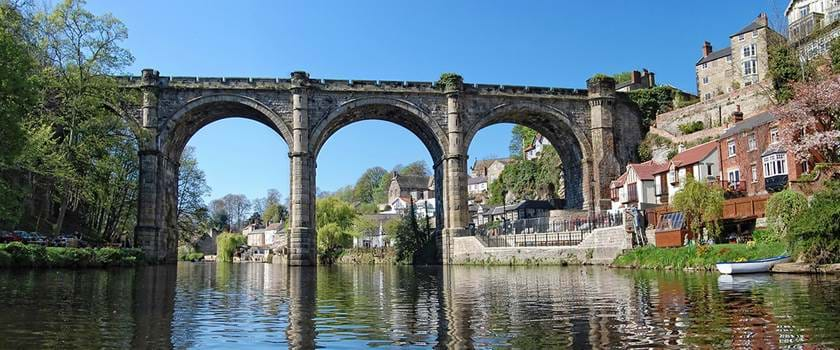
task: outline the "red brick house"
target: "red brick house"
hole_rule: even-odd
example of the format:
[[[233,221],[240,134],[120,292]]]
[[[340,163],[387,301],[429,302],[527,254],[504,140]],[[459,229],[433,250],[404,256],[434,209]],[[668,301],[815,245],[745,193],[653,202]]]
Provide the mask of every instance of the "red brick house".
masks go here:
[[[808,171],[811,167],[806,163],[798,164],[794,156],[785,150],[780,143],[779,128],[779,118],[769,112],[765,112],[741,121],[738,114],[734,115],[736,122],[720,136],[721,180],[744,191],[747,196],[759,195],[779,191],[787,187],[788,181],[797,179],[801,174]]]

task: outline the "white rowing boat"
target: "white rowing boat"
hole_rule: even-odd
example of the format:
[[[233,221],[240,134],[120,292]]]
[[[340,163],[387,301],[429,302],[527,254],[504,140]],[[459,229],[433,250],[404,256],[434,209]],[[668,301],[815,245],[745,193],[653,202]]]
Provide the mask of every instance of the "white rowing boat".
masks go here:
[[[766,258],[764,259],[750,260],[742,262],[720,262],[715,265],[720,273],[727,274],[756,273],[767,272],[776,264],[790,261],[790,256],[778,256],[776,257]]]

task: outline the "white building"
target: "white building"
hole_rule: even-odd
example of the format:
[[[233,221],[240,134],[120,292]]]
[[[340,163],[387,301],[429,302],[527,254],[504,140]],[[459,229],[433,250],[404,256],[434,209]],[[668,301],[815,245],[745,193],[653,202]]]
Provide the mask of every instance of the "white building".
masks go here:
[[[488,189],[487,179],[483,176],[470,176],[468,179],[468,193],[472,195],[473,194],[485,193]]]
[[[670,160],[667,168],[658,170],[654,175],[655,179],[656,196],[659,198],[659,203],[663,204],[672,202],[675,193],[684,187],[687,177],[692,176],[696,181],[706,182],[712,180],[716,180],[721,173],[720,159],[719,154],[719,142],[715,140],[690,148],[679,153]]]
[[[800,59],[808,60],[827,53],[831,41],[840,36],[840,26],[834,25],[840,18],[840,0],[791,0],[786,8],[785,15],[788,22],[788,34],[790,42],[800,55]],[[822,34],[815,36],[810,35],[822,29]]]
[[[386,221],[397,219],[398,221],[401,215],[397,214],[381,214],[366,215],[365,217],[378,223],[377,227],[374,231],[363,233],[361,236],[353,238],[353,246],[356,248],[381,248],[390,246],[390,241],[384,229]]]
[[[617,211],[632,207],[644,209],[661,204],[656,195],[655,178],[654,174],[663,170],[667,170],[668,163],[654,163],[653,160],[638,164],[628,164],[625,173],[611,183],[611,192],[612,210]]]
[[[534,139],[533,143],[527,146],[524,151],[525,153],[525,159],[530,160],[536,159],[545,147],[550,147],[552,146],[548,139],[541,135],[542,134],[537,134]]]

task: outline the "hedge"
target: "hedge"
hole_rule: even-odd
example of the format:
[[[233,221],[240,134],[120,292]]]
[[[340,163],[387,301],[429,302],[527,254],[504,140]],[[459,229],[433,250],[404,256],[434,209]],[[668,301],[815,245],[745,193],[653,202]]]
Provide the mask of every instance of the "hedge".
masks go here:
[[[143,255],[141,249],[109,248],[80,248],[48,247],[24,244],[19,242],[14,242],[7,244],[0,244],[0,267],[101,267],[124,266],[135,266],[144,262]]]

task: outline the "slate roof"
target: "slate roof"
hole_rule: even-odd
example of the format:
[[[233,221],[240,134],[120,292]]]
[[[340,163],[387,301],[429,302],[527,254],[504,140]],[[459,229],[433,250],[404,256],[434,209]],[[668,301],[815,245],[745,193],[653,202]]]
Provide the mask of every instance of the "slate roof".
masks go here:
[[[726,48],[716,51],[712,52],[712,53],[705,57],[702,57],[696,64],[696,65],[700,65],[704,63],[710,62],[727,56],[731,56],[731,47],[726,47]]]
[[[269,225],[268,225],[265,230],[275,230],[282,231],[283,229],[284,228],[282,223],[273,223]]]
[[[429,187],[430,177],[426,176],[397,175],[396,176],[396,180],[402,190],[419,189],[428,189]]]
[[[482,176],[478,176],[472,177],[472,176],[468,178],[468,185],[483,183],[486,183],[487,181],[486,177]]]
[[[730,35],[730,38],[736,36],[754,31],[754,30],[766,27],[763,22],[762,24],[762,18],[756,18],[754,21],[734,34]]]
[[[747,118],[735,124],[723,133],[720,138],[724,139],[755,128],[762,125],[773,122],[778,119],[778,117],[769,112],[764,112],[749,118]]]
[[[486,159],[478,160],[474,163],[473,168],[473,169],[490,167],[489,166],[495,161],[499,161],[503,163],[504,164],[510,163],[512,159],[508,158],[497,158],[493,159]]]

